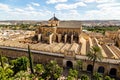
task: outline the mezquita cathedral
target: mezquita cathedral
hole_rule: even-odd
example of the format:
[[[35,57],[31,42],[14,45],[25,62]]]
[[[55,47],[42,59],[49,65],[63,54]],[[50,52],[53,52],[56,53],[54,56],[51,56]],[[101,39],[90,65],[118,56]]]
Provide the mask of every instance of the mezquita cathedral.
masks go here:
[[[53,17],[46,23],[41,23],[41,25],[37,31],[38,37],[38,41],[45,42],[50,44],[54,42],[59,42],[57,43],[62,42],[67,43],[65,42],[71,43],[75,42],[80,43],[80,35],[82,31],[82,27],[81,23],[77,23],[77,24],[74,22],[60,22],[58,18],[55,17],[55,14],[54,17]]]
[[[120,60],[120,49],[118,48],[119,47],[120,47],[120,33],[119,29],[117,32],[110,31],[106,31],[105,34],[105,35],[99,33],[89,32],[83,32],[82,30],[82,26],[80,22],[79,23],[76,21],[60,21],[57,17],[56,19],[55,14],[48,22],[44,22],[40,24],[42,25],[37,29],[36,33],[37,37],[37,40],[42,43],[46,43],[50,45],[54,45],[54,43],[58,43],[56,47],[51,47],[49,51],[48,49],[49,52],[62,53],[64,54],[63,65],[64,66],[71,66],[75,67],[76,63],[75,61],[78,59],[82,59],[84,63],[83,62],[85,70],[90,71],[92,71],[93,67],[91,62],[87,59],[86,55],[92,46],[98,46],[100,47],[103,58],[102,62],[97,61],[97,62],[95,65],[95,71],[106,74],[113,75],[113,76],[118,75],[116,76],[120,75],[120,64],[119,66]],[[118,47],[117,47],[115,46],[116,44],[117,42],[118,44]]]
[[[77,60],[81,60],[83,63],[82,69],[83,71],[92,72],[93,68],[93,64],[92,61],[90,61],[86,55],[91,48],[93,46],[97,46],[101,49],[101,53],[103,57],[102,61],[97,60],[95,63],[94,72],[98,72],[102,74],[109,75],[114,77],[115,76],[120,77],[120,30],[116,31],[106,31],[104,35],[100,33],[98,33],[87,31],[83,31],[82,28],[82,23],[81,23],[78,21],[61,21],[54,15],[52,18],[47,21],[44,21],[39,24],[38,25],[38,29],[37,27],[36,31],[11,31],[6,31],[7,35],[8,34],[14,33],[11,35],[8,36],[8,38],[5,33],[5,37],[8,39],[1,40],[0,46],[1,54],[8,57],[16,58],[22,56],[28,56],[27,50],[28,48],[28,44],[29,44],[33,57],[35,63],[40,63],[45,64],[49,62],[51,60],[56,60],[59,65],[65,68],[67,67],[76,68],[77,62]]]

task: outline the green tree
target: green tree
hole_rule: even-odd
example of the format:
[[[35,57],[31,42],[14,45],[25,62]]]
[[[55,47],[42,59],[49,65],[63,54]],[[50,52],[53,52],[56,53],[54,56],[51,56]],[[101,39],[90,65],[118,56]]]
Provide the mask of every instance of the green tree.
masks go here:
[[[13,71],[12,69],[8,68],[6,68],[5,71],[5,73],[8,78],[12,77],[14,72]]]
[[[8,59],[7,58],[2,56],[3,55],[0,55],[0,59],[1,67],[4,69],[6,63],[8,63]]]
[[[21,71],[19,72],[14,76],[14,80],[30,80],[29,75],[29,73],[27,72]]]
[[[95,74],[94,72],[93,78],[94,76],[94,80],[102,80],[103,77],[102,74],[96,72]]]
[[[76,78],[78,77],[78,71],[74,69],[69,69],[69,76]]]
[[[6,74],[5,73],[3,68],[1,66],[0,68],[0,80],[6,80],[7,78]]]
[[[35,66],[35,70],[38,76],[42,75],[42,72],[43,74],[45,70],[43,65],[42,64],[38,64]]]
[[[19,59],[13,60],[12,59],[11,64],[13,67],[12,68],[14,72],[14,74],[15,74],[20,71],[22,71],[20,70],[26,71],[28,66],[28,58],[23,56],[24,57],[17,58]]]
[[[1,66],[0,69],[0,80],[13,80],[13,76],[12,78],[14,72],[9,68],[3,69]]]
[[[112,80],[109,76],[105,76],[105,80]]]
[[[28,44],[28,49],[29,59],[30,69],[32,74],[34,74],[33,63],[32,57],[32,53],[31,53],[29,45]]]
[[[49,78],[53,80],[54,79],[55,80],[60,77],[61,74],[63,70],[57,63],[56,61],[52,60],[47,64],[46,69],[44,76],[45,75],[44,77],[48,77],[46,78],[51,77]]]
[[[39,77],[38,80],[45,80],[41,77]]]
[[[81,71],[83,67],[83,64],[81,60],[77,60],[77,66],[78,70],[80,70]]]
[[[67,80],[75,80],[75,78],[71,76],[69,76],[68,75]]]
[[[90,80],[88,76],[84,74],[82,74],[81,79],[82,80]]]
[[[93,63],[93,65],[92,76],[93,74],[95,63],[98,59],[99,60],[101,61],[103,56],[102,57],[101,49],[97,46],[92,46],[92,48],[90,48],[90,50],[87,54],[88,59],[92,61]]]

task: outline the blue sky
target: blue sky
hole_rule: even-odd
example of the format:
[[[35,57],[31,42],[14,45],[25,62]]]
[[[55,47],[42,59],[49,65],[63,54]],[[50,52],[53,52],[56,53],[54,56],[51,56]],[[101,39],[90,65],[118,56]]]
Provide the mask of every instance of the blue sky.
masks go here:
[[[120,0],[0,0],[0,20],[47,20],[52,17],[55,12],[56,16],[57,17],[61,20],[120,20]]]

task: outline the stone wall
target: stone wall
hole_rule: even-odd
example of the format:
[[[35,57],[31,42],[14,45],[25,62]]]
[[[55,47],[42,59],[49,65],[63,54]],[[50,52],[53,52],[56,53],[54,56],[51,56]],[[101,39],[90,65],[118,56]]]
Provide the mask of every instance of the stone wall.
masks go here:
[[[62,34],[67,33],[67,34],[71,33],[75,34],[74,33],[80,34],[81,33],[81,29],[79,28],[57,28],[57,32],[56,33]]]
[[[63,62],[63,57],[54,56],[48,55],[45,54],[44,56],[44,54],[32,52],[33,60],[35,63],[40,63],[45,64],[49,62],[51,60],[56,60],[61,67]],[[1,48],[0,51],[1,51],[0,54],[2,54],[4,56],[12,58],[17,58],[23,56],[28,56],[28,55],[27,51],[14,50],[10,49],[5,49]]]
[[[63,56],[55,55],[53,55],[53,54],[56,54],[54,53],[52,53],[51,52],[52,55],[50,55],[50,53],[49,54],[40,53],[38,50],[38,52],[30,50],[32,51],[32,53],[33,59],[35,63],[40,63],[45,64],[49,62],[51,60],[56,60],[59,65],[65,67],[66,67],[66,63],[67,61],[71,61],[73,65],[74,69],[76,66],[76,59],[75,58],[69,59]],[[104,67],[104,74],[109,75],[111,69],[116,69],[116,74],[119,78],[120,74],[120,65],[119,64],[115,64],[100,62],[96,62],[95,65],[94,71],[96,71],[97,72],[99,68],[100,67]],[[27,50],[19,50],[4,48],[0,48],[0,54],[2,54],[4,56],[12,58],[17,58],[23,56],[28,56]],[[86,71],[88,66],[88,65],[92,65],[92,62],[88,60],[82,60],[83,62],[83,70]]]
[[[114,69],[118,70],[116,72],[116,76],[119,77],[120,77],[120,68],[119,70],[120,66],[119,64],[114,64],[101,62],[97,62],[95,63],[94,72],[98,72],[99,67],[104,67],[104,74],[106,75],[110,75],[110,70],[114,68]],[[85,70],[86,72],[88,65],[92,65],[92,62],[87,60],[83,60],[83,70]]]

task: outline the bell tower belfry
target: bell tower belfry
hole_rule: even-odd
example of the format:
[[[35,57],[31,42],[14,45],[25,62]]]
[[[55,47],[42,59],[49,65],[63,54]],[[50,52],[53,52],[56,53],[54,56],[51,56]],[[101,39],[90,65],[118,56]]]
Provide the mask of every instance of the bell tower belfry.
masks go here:
[[[52,27],[59,26],[59,19],[55,17],[55,13],[54,16],[50,19],[49,19],[48,23],[49,21],[49,26],[54,26]]]

